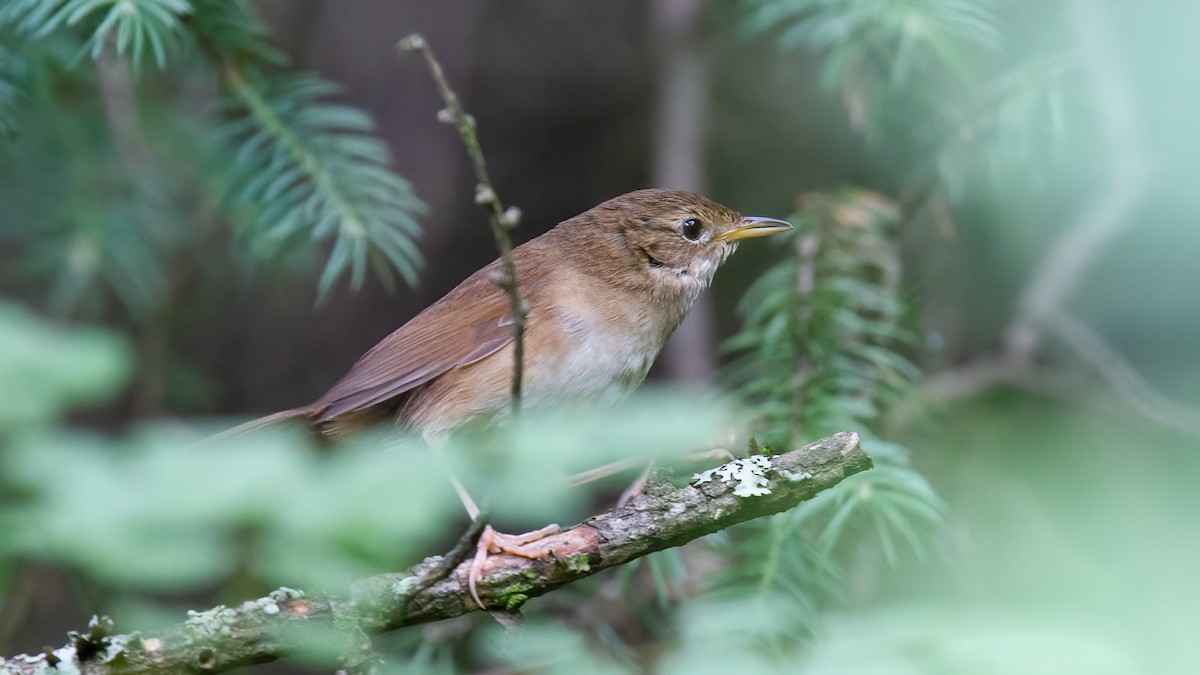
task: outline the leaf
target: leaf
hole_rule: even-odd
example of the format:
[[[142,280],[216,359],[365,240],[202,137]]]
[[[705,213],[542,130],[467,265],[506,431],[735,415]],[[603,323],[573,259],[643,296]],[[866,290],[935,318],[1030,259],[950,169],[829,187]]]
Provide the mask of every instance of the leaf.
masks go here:
[[[12,304],[0,303],[0,434],[46,425],[60,417],[72,408],[101,401],[117,393],[127,380],[131,370],[132,355],[125,343],[115,335],[98,329],[79,329],[68,331],[38,320],[22,309]]]

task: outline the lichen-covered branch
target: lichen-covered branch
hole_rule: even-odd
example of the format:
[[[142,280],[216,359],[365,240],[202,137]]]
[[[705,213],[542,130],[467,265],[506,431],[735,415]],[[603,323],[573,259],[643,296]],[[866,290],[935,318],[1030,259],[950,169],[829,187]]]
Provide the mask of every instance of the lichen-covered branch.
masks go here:
[[[39,654],[0,659],[0,673],[25,675],[73,672],[97,675],[196,672],[215,673],[278,659],[318,643],[337,651],[361,641],[362,636],[453,617],[478,609],[467,590],[468,561],[448,569],[437,556],[404,572],[371,577],[357,582],[343,597],[315,597],[287,588],[236,607],[218,607],[202,613],[190,612],[186,622],[152,635],[118,634],[106,619],[93,620],[86,633],[70,633],[68,645]],[[854,433],[841,433],[780,456],[740,460],[698,475],[693,484],[680,488],[665,483],[652,485],[644,495],[541,541],[553,553],[536,560],[500,554],[486,560],[478,593],[488,609],[512,612],[529,599],[597,572],[755,518],[783,512],[871,466]]]

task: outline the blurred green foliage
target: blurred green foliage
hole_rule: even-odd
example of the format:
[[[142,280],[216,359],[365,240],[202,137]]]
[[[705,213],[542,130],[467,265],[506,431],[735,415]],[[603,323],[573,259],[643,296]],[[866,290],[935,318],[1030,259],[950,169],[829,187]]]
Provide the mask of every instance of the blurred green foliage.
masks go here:
[[[772,36],[782,58],[810,59],[876,163],[900,178],[809,193],[797,206],[796,229],[746,298],[725,382],[744,408],[654,392],[608,414],[569,409],[501,430],[469,430],[455,439],[444,460],[506,524],[569,523],[594,509],[589,492],[564,488],[567,475],[615,460],[659,457],[729,442],[739,420],[761,449],[782,449],[833,431],[857,430],[878,466],[786,514],[734,529],[528,603],[529,621],[516,633],[470,618],[377,640],[397,672],[443,672],[495,667],[531,672],[1152,673],[1189,672],[1199,596],[1195,488],[1200,466],[1196,435],[1139,418],[1119,392],[1066,342],[1050,340],[1035,366],[1050,378],[933,407],[914,369],[949,368],[996,347],[1022,282],[1094,186],[1109,158],[1092,100],[1079,84],[1080,59],[1055,9],[937,0],[743,0],[731,4],[746,36]],[[0,11],[0,242],[20,253],[2,271],[38,290],[51,311],[78,316],[113,301],[138,318],[172,305],[178,273],[199,247],[222,246],[226,222],[249,254],[274,262],[316,240],[332,244],[319,292],[347,273],[358,284],[371,265],[413,278],[416,199],[386,167],[386,155],[359,112],[329,103],[330,85],[289,71],[245,3],[214,0],[12,0]],[[88,609],[117,614],[121,631],[180,619],[178,594],[213,592],[235,602],[279,584],[334,590],[356,576],[398,568],[449,545],[462,518],[438,456],[408,438],[365,438],[335,454],[314,453],[306,436],[283,431],[204,445],[201,433],[163,424],[114,438],[72,429],[67,414],[116,396],[132,374],[133,349],[113,332],[53,326],[12,305],[0,305],[0,602],[0,632],[24,615],[18,599],[33,567],[57,565],[96,597]],[[1200,315],[1195,306],[1196,199],[1192,49],[1163,60],[1154,49],[1161,41],[1193,45],[1196,10],[1164,12],[1108,3],[1120,31],[1108,49],[1127,64],[1146,145],[1161,163],[1149,191],[1070,303],[1135,369],[1173,398],[1200,400]],[[221,101],[198,116],[189,103]],[[161,228],[164,216],[188,226]]]
[[[240,572],[278,584],[336,586],[374,570],[387,568],[429,546],[431,537],[444,535],[439,524],[458,512],[452,492],[428,477],[443,470],[424,446],[402,440],[383,446],[353,448],[329,457],[316,453],[304,435],[280,432],[207,445],[195,432],[149,427],[121,441],[57,428],[68,408],[99,401],[115,392],[125,376],[129,355],[119,338],[96,330],[66,332],[40,323],[9,305],[0,317],[0,373],[8,386],[0,391],[0,406],[8,416],[0,434],[0,516],[5,534],[0,552],[6,558],[52,561],[116,588],[175,590],[211,585]]]
[[[596,406],[594,402],[549,410],[530,410],[517,422],[501,429],[487,428],[459,433],[444,453],[455,474],[464,477],[472,493],[484,489],[485,508],[503,521],[519,521],[538,528],[548,521],[575,522],[590,513],[592,495],[589,489],[571,485],[572,476],[614,463],[626,463],[638,470],[656,458],[668,460],[684,453],[707,449],[720,444],[737,425],[734,412],[711,398],[649,387],[636,392],[630,399],[612,407]],[[627,471],[604,483],[619,489],[630,479]]]
[[[98,0],[51,0],[40,2],[15,0],[7,5],[0,19],[18,33],[33,39],[43,39],[58,31],[75,30],[81,38],[86,36],[86,42],[80,51],[79,58],[87,54],[95,60],[110,46],[118,56],[128,55],[135,64],[140,63],[149,47],[158,68],[165,67],[168,50],[176,49],[182,33],[184,17],[192,11],[188,0],[132,0],[125,2]]]
[[[0,427],[6,435],[13,435],[55,424],[71,408],[102,401],[112,396],[122,387],[129,375],[131,355],[123,341],[113,334],[99,330],[69,330],[46,325],[11,303],[2,303],[0,309],[0,355]]]
[[[851,125],[878,151],[879,162],[901,161],[905,180],[899,192],[906,203],[940,193],[961,200],[977,175],[999,183],[1025,186],[1046,179],[1038,166],[1054,162],[1054,149],[1060,147],[1066,124],[1068,89],[1077,66],[1070,50],[1033,51],[1013,59],[1014,36],[1006,33],[999,3],[944,0],[741,0],[735,3],[743,12],[741,30],[753,37],[768,36],[784,51],[801,51],[817,55],[822,85],[838,93]]]
[[[165,310],[196,266],[196,250],[222,240],[221,224],[229,223],[260,266],[295,251],[321,252],[325,242],[334,242],[317,287],[323,298],[347,272],[355,289],[362,285],[369,265],[388,283],[396,272],[411,284],[421,261],[412,239],[420,232],[415,218],[424,208],[404,179],[390,171],[387,145],[371,135],[372,122],[362,110],[328,101],[338,88],[312,74],[288,72],[286,58],[272,46],[250,3],[243,0],[11,0],[0,7],[0,128],[12,136],[0,145],[0,241],[11,240],[27,252],[19,271],[31,282],[51,288],[54,307],[65,313],[114,298],[137,320]],[[161,227],[166,215],[176,224]]]
[[[0,593],[0,603],[18,585],[28,583],[26,569],[49,563],[79,576],[83,583],[102,591],[103,604],[95,610],[113,613],[124,631],[167,619],[152,609],[154,595],[195,592],[232,584],[256,595],[282,584],[314,591],[343,592],[355,579],[408,566],[435,552],[465,517],[445,475],[448,464],[422,442],[386,430],[344,442],[337,452],[319,451],[307,433],[281,428],[216,441],[174,426],[150,425],[117,439],[63,427],[63,418],[73,407],[97,403],[118,392],[128,375],[129,351],[121,339],[105,330],[56,328],[9,304],[0,309],[0,391],[0,407],[7,417],[0,429]],[[570,475],[616,460],[669,456],[704,447],[728,428],[732,415],[711,401],[650,390],[611,411],[591,406],[529,413],[505,429],[466,430],[447,451],[455,472],[501,522],[575,521],[590,513],[586,490],[569,488]]]

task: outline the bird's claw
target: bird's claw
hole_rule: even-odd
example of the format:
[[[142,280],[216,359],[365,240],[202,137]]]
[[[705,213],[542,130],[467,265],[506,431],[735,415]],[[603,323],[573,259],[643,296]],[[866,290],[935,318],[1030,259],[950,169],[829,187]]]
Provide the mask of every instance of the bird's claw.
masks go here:
[[[561,532],[561,528],[555,523],[537,530],[516,535],[496,532],[490,525],[486,526],[480,535],[476,548],[476,553],[469,570],[468,585],[470,595],[479,608],[485,608],[477,592],[477,586],[483,575],[483,565],[489,554],[504,553],[530,559],[541,559],[553,553],[547,544],[536,545],[540,540],[550,535]]]

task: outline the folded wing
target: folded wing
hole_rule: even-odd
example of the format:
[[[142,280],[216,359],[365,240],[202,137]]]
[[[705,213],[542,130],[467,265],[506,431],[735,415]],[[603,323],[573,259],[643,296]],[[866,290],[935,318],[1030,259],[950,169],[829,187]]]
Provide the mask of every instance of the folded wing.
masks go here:
[[[341,380],[314,405],[316,423],[329,422],[342,415],[365,410],[401,396],[452,369],[476,362],[499,350],[513,340],[511,309],[506,295],[483,275],[478,273],[386,338],[364,355]]]

